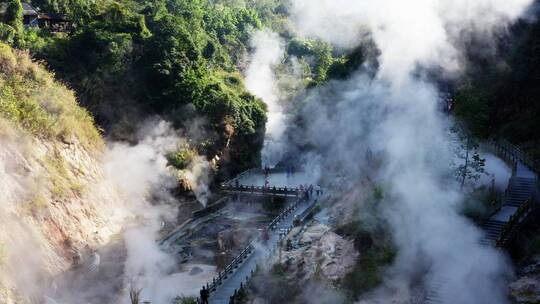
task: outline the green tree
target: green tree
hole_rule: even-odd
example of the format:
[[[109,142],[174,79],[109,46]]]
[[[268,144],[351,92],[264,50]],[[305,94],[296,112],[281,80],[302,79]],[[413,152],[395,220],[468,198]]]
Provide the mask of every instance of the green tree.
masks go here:
[[[458,144],[455,149],[455,155],[459,162],[455,170],[455,175],[460,184],[460,188],[463,189],[467,180],[476,181],[485,173],[484,166],[485,168],[485,159],[481,158],[479,152],[479,143],[477,138],[472,135],[472,133],[465,129],[464,125],[457,124],[452,131],[456,133],[458,138]]]
[[[20,0],[8,0],[3,3],[0,3],[0,12],[3,11],[0,21],[10,26],[18,32],[22,31],[23,21],[23,9]]]

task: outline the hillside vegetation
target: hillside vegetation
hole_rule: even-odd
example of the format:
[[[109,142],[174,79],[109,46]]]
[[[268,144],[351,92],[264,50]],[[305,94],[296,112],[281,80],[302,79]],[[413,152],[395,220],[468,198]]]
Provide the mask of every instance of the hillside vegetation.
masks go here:
[[[0,216],[0,297],[2,303],[33,303],[51,283],[48,279],[79,263],[91,249],[97,248],[110,241],[111,237],[121,231],[123,218],[112,216],[122,205],[118,192],[107,184],[97,186],[103,179],[101,159],[104,145],[100,134],[88,112],[77,104],[73,92],[54,80],[53,76],[40,64],[32,61],[27,52],[15,50],[4,44],[0,44],[0,194],[2,201]]]
[[[90,151],[98,150],[103,144],[100,134],[88,112],[77,104],[73,93],[54,81],[53,76],[41,66],[33,62],[28,53],[12,49],[7,45],[0,42],[0,118],[4,124],[9,123],[18,129],[38,138],[45,139],[57,139],[67,142],[77,140]],[[4,127],[0,132],[7,132]]]
[[[469,67],[467,76],[456,89],[455,115],[462,120],[476,136],[483,138],[491,136],[504,138],[519,145],[537,159],[540,159],[540,122],[538,118],[540,114],[540,88],[538,84],[540,80],[540,22],[537,20],[533,22],[527,21],[520,21],[512,27],[510,37],[505,37],[499,48],[500,56],[494,57],[475,55],[469,55]]]
[[[219,158],[219,165],[231,174],[260,164],[260,151],[265,130],[266,106],[245,89],[241,74],[247,65],[251,33],[267,27],[279,33],[287,45],[282,66],[276,71],[284,77],[290,77],[287,66],[299,64],[301,72],[301,88],[323,84],[327,78],[344,78],[363,63],[366,48],[360,47],[346,54],[334,50],[330,44],[321,41],[296,37],[289,31],[288,2],[279,0],[169,0],[147,1],[138,0],[96,1],[74,0],[33,0],[29,2],[40,11],[66,14],[74,25],[69,32],[58,33],[45,29],[22,28],[20,0],[10,0],[3,15],[0,39],[20,49],[28,49],[34,57],[45,61],[56,76],[74,90],[79,101],[94,117],[107,136],[116,139],[132,141],[139,122],[156,114],[174,123],[177,128],[185,129],[191,141],[187,148],[211,159]],[[284,88],[290,96],[298,91],[298,87]],[[201,126],[195,133],[192,129],[195,124]]]

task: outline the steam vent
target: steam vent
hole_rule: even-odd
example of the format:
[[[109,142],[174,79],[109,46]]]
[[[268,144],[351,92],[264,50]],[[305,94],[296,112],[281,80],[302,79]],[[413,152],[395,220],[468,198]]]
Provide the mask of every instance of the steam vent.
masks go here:
[[[155,0],[1,0],[0,9],[0,304],[540,304],[540,0]]]

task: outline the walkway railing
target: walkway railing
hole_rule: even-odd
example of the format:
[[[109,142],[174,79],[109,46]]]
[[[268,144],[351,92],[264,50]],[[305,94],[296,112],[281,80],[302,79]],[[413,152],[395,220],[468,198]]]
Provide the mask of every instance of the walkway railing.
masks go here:
[[[227,184],[221,184],[221,191],[231,193],[257,194],[279,195],[286,196],[292,195],[293,196],[298,196],[299,190],[295,188],[281,187],[273,187],[251,186],[246,186],[242,185],[234,186]]]
[[[249,169],[241,173],[232,179],[225,182],[223,184],[227,185],[231,185],[235,183],[236,181],[241,179],[242,178],[247,175],[252,174],[257,172],[260,173],[265,172],[261,169],[257,168],[251,168],[253,169]]]
[[[494,149],[499,156],[507,161],[511,162],[515,164],[519,161],[521,162],[535,172],[540,173],[540,163],[528,155],[519,148],[511,143],[505,140],[499,140],[490,139],[486,143]]]
[[[533,201],[532,197],[531,197],[518,207],[517,211],[512,215],[510,217],[509,221],[502,230],[500,234],[496,240],[496,247],[504,247],[506,243],[512,236],[516,232],[516,228],[521,225],[533,209]]]
[[[512,176],[509,183],[510,184],[515,176],[518,163],[521,163],[536,173],[540,173],[540,164],[517,147],[506,140],[495,140],[491,139],[486,142],[487,146],[493,150],[497,155],[505,161],[512,164],[513,169]],[[538,182],[530,197],[520,204],[515,213],[510,216],[509,220],[502,229],[495,240],[494,246],[503,248],[514,236],[518,231],[519,227],[524,224],[528,217],[535,207],[534,202],[538,200]],[[429,292],[434,290],[424,290],[422,298],[423,303],[446,303],[444,299],[429,299],[428,296]],[[509,194],[509,188],[507,188],[504,195],[505,201]],[[497,210],[501,210],[500,206]]]
[[[260,235],[248,244],[223,270],[219,272],[217,276],[213,277],[211,282],[207,282],[205,286],[209,293],[211,295],[216,292],[217,288],[224,283],[226,279],[233,275],[235,269],[239,267],[252,255],[255,250],[255,243],[261,241],[263,235]],[[299,197],[289,206],[285,209],[267,225],[264,229],[265,232],[273,231],[277,229],[277,225],[294,211],[303,200],[303,197]],[[289,232],[293,226],[287,228]],[[250,278],[246,277],[246,283]],[[281,239],[281,235],[278,240],[278,243]],[[250,274],[253,275],[253,270]]]

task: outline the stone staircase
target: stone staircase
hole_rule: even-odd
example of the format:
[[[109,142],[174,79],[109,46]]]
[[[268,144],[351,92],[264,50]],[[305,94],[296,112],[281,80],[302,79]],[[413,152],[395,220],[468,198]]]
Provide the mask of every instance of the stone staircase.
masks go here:
[[[539,165],[527,158],[524,153],[514,146],[507,142],[501,144],[492,141],[488,143],[501,158],[513,165],[513,173],[504,196],[502,206],[486,221],[481,225],[481,229],[485,232],[483,237],[480,241],[482,245],[504,248],[518,232],[521,225],[526,221],[528,216],[532,211],[538,196],[538,178],[535,172]],[[444,295],[444,287],[448,283],[448,279],[438,277],[426,283],[424,294],[424,304],[455,304],[448,300],[452,297]]]
[[[517,207],[521,206],[522,204],[534,194],[537,180],[536,179],[515,177],[510,180],[510,183],[505,196],[505,205]]]
[[[430,282],[426,290],[424,297],[424,304],[444,304],[448,303],[447,300],[447,296],[445,296],[444,289],[448,281],[446,278],[438,277]]]

